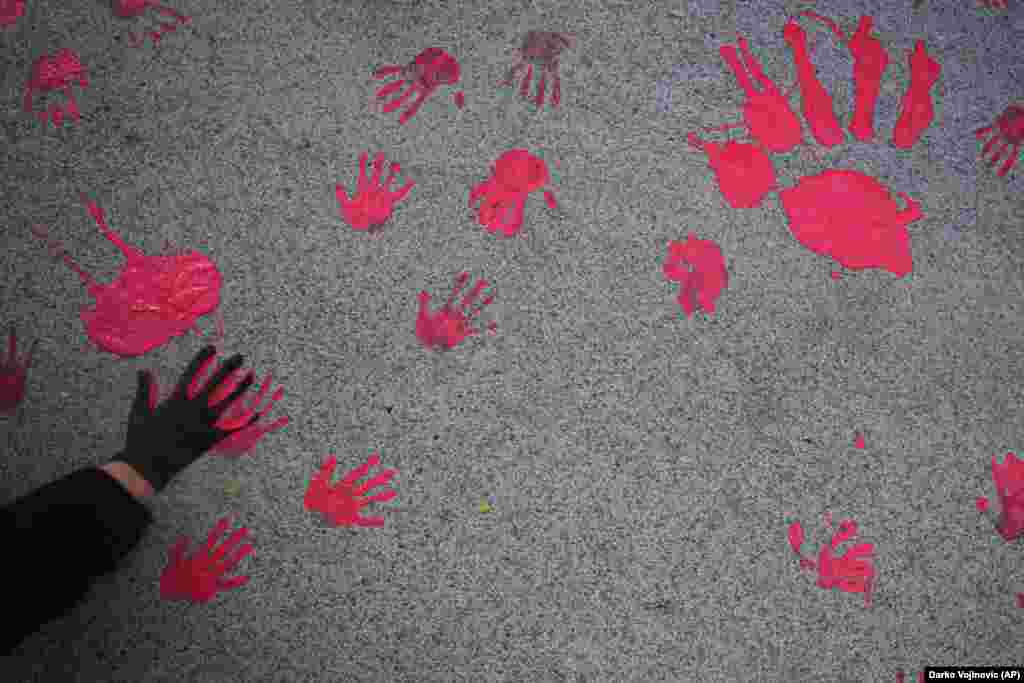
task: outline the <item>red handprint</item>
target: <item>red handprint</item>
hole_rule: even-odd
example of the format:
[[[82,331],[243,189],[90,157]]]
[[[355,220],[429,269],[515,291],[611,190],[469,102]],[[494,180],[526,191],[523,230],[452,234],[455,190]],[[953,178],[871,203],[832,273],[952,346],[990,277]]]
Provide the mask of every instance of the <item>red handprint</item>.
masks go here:
[[[384,152],[378,153],[375,159],[372,179],[367,179],[366,166],[369,154],[365,152],[360,156],[360,171],[356,193],[349,199],[342,185],[336,184],[336,194],[342,216],[354,230],[368,230],[371,234],[380,235],[385,222],[390,218],[394,204],[404,199],[416,183],[409,179],[404,186],[394,191],[390,188],[401,168],[399,164],[392,162],[387,180],[381,185],[384,161]]]
[[[817,586],[827,589],[836,588],[845,592],[860,592],[865,594],[865,606],[870,606],[871,595],[875,573],[872,565],[874,546],[868,543],[858,544],[850,547],[845,555],[839,556],[834,555],[839,545],[857,536],[857,524],[851,520],[845,520],[840,523],[840,528],[833,536],[830,543],[822,545],[817,563],[801,554],[801,548],[804,542],[804,532],[799,522],[794,522],[790,525],[788,535],[790,545],[799,558],[801,568],[811,570],[817,569],[818,574]],[[825,516],[826,525],[832,530],[832,516],[828,512]]]
[[[716,308],[716,302],[728,284],[728,274],[720,247],[711,240],[699,240],[694,233],[690,233],[686,242],[673,241],[669,243],[669,256],[663,266],[663,272],[669,280],[680,282],[680,292],[677,300],[689,318],[698,308],[712,314]]]
[[[495,162],[491,177],[475,186],[471,191],[469,201],[470,208],[479,201],[478,222],[493,233],[501,230],[505,236],[514,236],[521,228],[523,223],[525,203],[530,194],[545,187],[550,178],[546,162],[523,149],[512,149],[502,154]],[[548,190],[544,190],[544,198],[550,209],[558,208],[554,194]]]
[[[152,8],[158,13],[172,18],[174,22],[160,22],[157,30],[146,31],[142,34],[129,33],[129,40],[132,47],[141,47],[147,37],[153,42],[154,46],[158,44],[164,34],[175,31],[179,24],[186,24],[191,21],[190,17],[183,15],[172,9],[157,3],[153,0],[115,0],[114,10],[116,15],[121,18],[134,18],[143,14],[147,9]]]
[[[988,155],[989,166],[993,166],[1000,161],[1005,160],[998,172],[999,177],[1005,176],[1014,167],[1024,143],[1024,105],[1015,104],[1009,106],[997,119],[993,125],[981,128],[975,131],[976,137],[980,140],[990,135],[983,149],[982,156]]]
[[[241,400],[236,401],[216,423],[218,428],[232,433],[217,443],[211,450],[218,454],[238,456],[250,451],[262,438],[287,426],[290,421],[288,416],[283,416],[267,426],[259,422],[284,395],[284,388],[279,386],[265,406],[261,407],[272,385],[272,375],[268,372],[264,379],[258,392],[246,407]],[[243,379],[241,374],[236,373],[211,396],[211,404],[215,404],[230,394]]]
[[[387,114],[402,106],[414,92],[418,96],[399,118],[399,123],[404,124],[414,116],[428,97],[442,85],[453,85],[459,82],[460,74],[460,66],[455,58],[439,48],[432,47],[424,50],[408,65],[389,65],[379,68],[374,74],[374,78],[381,79],[393,75],[399,75],[400,79],[379,89],[376,96],[379,101],[405,88],[397,97],[384,105],[383,110]],[[455,94],[454,99],[457,107],[462,108],[464,104],[464,94],[460,91]]]
[[[494,295],[487,297],[475,311],[468,311],[481,292],[490,284],[482,278],[463,299],[459,307],[454,306],[455,299],[470,278],[469,272],[463,272],[457,278],[452,293],[442,308],[435,314],[431,314],[429,308],[430,294],[423,290],[419,296],[420,304],[416,326],[416,337],[429,349],[450,350],[469,336],[477,335],[480,331],[471,327],[471,321],[481,313],[484,308],[493,302]],[[493,333],[497,326],[493,321],[488,324],[488,331]]]
[[[39,121],[45,125],[51,119],[56,126],[62,125],[65,114],[75,121],[80,120],[80,113],[72,89],[73,84],[77,83],[83,89],[89,85],[85,67],[81,63],[77,54],[72,50],[65,48],[52,55],[43,55],[34,62],[30,77],[24,89],[24,110],[29,113],[33,110],[34,95],[62,89],[68,102],[64,108],[55,102],[51,104],[49,110],[40,111],[36,115]]]
[[[384,470],[363,484],[357,484],[357,480],[367,475],[371,467],[379,464],[379,455],[375,453],[370,456],[366,462],[349,472],[342,481],[332,487],[331,483],[337,463],[336,457],[332,455],[324,462],[318,474],[311,480],[304,499],[304,505],[307,510],[323,513],[334,526],[382,527],[385,523],[383,517],[363,517],[358,513],[372,502],[385,502],[394,498],[398,493],[391,488],[369,497],[362,496],[373,488],[388,484],[397,471],[392,469]]]
[[[690,133],[687,138],[690,145],[697,149],[701,149],[707,155],[709,164],[714,171],[720,190],[728,203],[734,208],[753,208],[759,206],[766,195],[776,189],[776,174],[770,158],[761,148],[753,144],[730,141],[723,146],[717,143],[703,141],[694,133]]]
[[[1006,541],[1010,542],[1024,535],[1024,459],[1018,459],[1013,452],[1008,452],[1003,464],[998,463],[995,456],[992,457],[992,476],[1001,505],[1000,516],[997,530]],[[980,496],[976,502],[979,511],[986,511],[989,507],[989,498]]]
[[[38,339],[33,343],[28,352],[23,358],[19,359],[17,355],[17,346],[15,329],[12,325],[10,330],[9,343],[7,357],[0,360],[0,414],[12,414],[24,398],[27,376],[27,372],[31,366]]]
[[[24,15],[25,9],[25,0],[0,0],[0,27],[5,27],[14,25],[20,17]]]
[[[232,557],[226,558],[243,539],[247,532],[245,527],[236,530],[226,542],[214,552],[214,547],[229,526],[229,519],[224,517],[210,534],[204,547],[187,559],[185,554],[190,542],[189,537],[182,537],[169,552],[169,563],[161,576],[160,589],[162,598],[168,600],[188,600],[194,603],[207,603],[218,593],[245,585],[251,578],[247,575],[226,579],[220,578],[236,566],[253,551],[253,545],[246,543]]]

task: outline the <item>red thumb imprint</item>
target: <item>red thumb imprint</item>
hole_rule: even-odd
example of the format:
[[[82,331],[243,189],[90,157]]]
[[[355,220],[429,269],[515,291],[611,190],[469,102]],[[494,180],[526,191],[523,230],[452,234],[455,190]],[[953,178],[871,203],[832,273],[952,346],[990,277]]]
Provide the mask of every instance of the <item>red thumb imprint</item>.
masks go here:
[[[798,74],[802,100],[802,107],[804,116],[810,126],[816,141],[822,146],[831,147],[842,143],[845,137],[835,114],[832,99],[818,79],[808,53],[806,32],[791,19],[784,28],[784,38],[792,51]]]
[[[930,125],[934,117],[934,110],[930,91],[937,81],[941,72],[941,66],[928,55],[923,40],[918,40],[914,51],[908,54],[911,71],[911,83],[901,102],[901,113],[893,133],[893,144],[904,149],[910,149]]]

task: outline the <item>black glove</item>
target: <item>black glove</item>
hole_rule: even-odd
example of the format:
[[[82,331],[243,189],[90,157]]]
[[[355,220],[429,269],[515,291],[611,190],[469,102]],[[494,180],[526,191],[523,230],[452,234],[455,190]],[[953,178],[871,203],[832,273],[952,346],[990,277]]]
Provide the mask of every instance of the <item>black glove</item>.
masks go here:
[[[157,407],[158,391],[150,371],[140,371],[138,375],[138,390],[130,413],[125,450],[114,460],[131,465],[156,491],[161,491],[174,476],[201,456],[219,441],[232,433],[218,428],[215,424],[221,416],[255,382],[251,370],[228,397],[211,404],[211,398],[220,399],[245,361],[240,353],[230,358],[200,390],[198,380],[216,360],[216,348],[207,345],[194,358],[182,376],[173,394]]]

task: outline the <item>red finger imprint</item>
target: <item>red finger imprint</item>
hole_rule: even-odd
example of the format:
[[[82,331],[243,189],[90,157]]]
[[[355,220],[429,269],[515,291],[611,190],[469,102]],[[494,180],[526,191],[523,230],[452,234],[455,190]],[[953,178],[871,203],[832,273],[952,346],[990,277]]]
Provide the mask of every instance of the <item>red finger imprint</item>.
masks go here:
[[[882,78],[890,60],[888,54],[879,40],[871,35],[873,22],[873,18],[868,15],[861,16],[857,31],[848,42],[841,29],[833,20],[811,11],[804,11],[799,14],[823,22],[847,46],[854,58],[854,73],[856,100],[855,110],[849,129],[856,138],[864,142],[872,142],[874,135],[874,118],[877,101],[880,92]]]
[[[941,72],[941,66],[928,55],[923,41],[918,39],[914,51],[907,53],[911,70],[911,83],[901,102],[901,112],[893,132],[893,144],[904,149],[910,149],[930,125],[934,117],[934,108],[930,91],[937,82]]]
[[[845,137],[835,114],[833,101],[828,93],[817,77],[814,66],[810,59],[807,46],[807,36],[803,29],[791,19],[784,28],[784,38],[792,51],[798,74],[801,93],[803,114],[811,129],[815,139],[821,146],[832,147],[842,143]]]
[[[747,41],[741,37],[737,41],[745,63],[741,63],[735,48],[729,44],[720,47],[720,55],[726,61],[747,98],[744,108],[744,116],[752,136],[766,150],[776,153],[788,152],[802,142],[802,130],[800,120],[790,107],[786,99],[773,82],[766,76],[761,65],[750,52]],[[758,82],[757,87],[747,73],[747,68]]]
[[[121,356],[140,356],[197,327],[198,318],[214,311],[219,306],[222,277],[215,265],[206,255],[195,251],[169,256],[150,256],[128,244],[106,224],[104,210],[83,196],[88,209],[107,239],[119,248],[126,261],[119,276],[108,285],[99,284],[68,255],[60,242],[49,238],[45,227],[33,226],[33,232],[80,277],[95,302],[92,307],[83,307],[80,315],[90,339],[102,349]]]

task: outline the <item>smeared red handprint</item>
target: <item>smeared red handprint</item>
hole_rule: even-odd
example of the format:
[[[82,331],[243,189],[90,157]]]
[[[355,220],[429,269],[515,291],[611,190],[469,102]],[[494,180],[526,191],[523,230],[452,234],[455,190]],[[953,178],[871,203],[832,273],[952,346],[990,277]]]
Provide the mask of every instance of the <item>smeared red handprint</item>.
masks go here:
[[[161,598],[168,600],[186,600],[196,603],[208,603],[217,593],[244,586],[251,579],[248,575],[223,579],[223,575],[232,570],[253,551],[253,545],[246,543],[233,556],[227,557],[245,537],[247,529],[243,527],[235,531],[227,541],[214,551],[215,546],[229,526],[229,519],[224,517],[210,534],[205,545],[190,557],[185,557],[190,541],[188,537],[182,537],[169,552],[169,563],[162,574],[160,584]]]
[[[387,485],[397,472],[393,469],[384,470],[361,485],[357,481],[367,475],[371,467],[379,464],[379,454],[373,453],[365,463],[352,470],[336,485],[330,485],[338,460],[332,455],[324,462],[318,474],[311,480],[304,499],[304,505],[307,510],[324,514],[333,526],[383,527],[385,522],[383,517],[360,517],[361,510],[373,502],[385,502],[394,498],[398,493],[391,488],[368,497],[363,496],[374,488]]]
[[[404,186],[392,192],[391,185],[402,168],[396,163],[391,164],[389,174],[385,182],[381,184],[384,161],[383,152],[377,154],[374,164],[374,172],[371,179],[367,178],[366,168],[369,152],[364,152],[360,158],[360,171],[356,193],[350,200],[341,184],[336,184],[336,195],[342,216],[354,230],[366,230],[377,237],[382,234],[383,226],[391,216],[394,204],[404,199],[416,183],[408,179]]]
[[[37,119],[45,125],[51,119],[56,126],[61,125],[66,115],[76,122],[80,119],[80,112],[72,88],[76,84],[83,88],[88,87],[89,83],[85,68],[74,51],[65,48],[52,55],[43,55],[34,62],[29,79],[24,89],[24,111],[29,112],[33,111],[35,95],[48,93],[54,91],[63,91],[67,104],[63,106],[53,101],[48,109],[36,113]]]
[[[470,193],[469,204],[471,208],[479,200],[478,221],[492,233],[500,231],[506,236],[514,236],[521,228],[523,223],[525,203],[530,193],[541,189],[548,183],[549,175],[546,162],[523,149],[512,149],[502,154],[495,162],[492,176],[474,187]],[[550,209],[558,208],[553,192],[544,189],[544,198]]]
[[[375,95],[379,101],[405,88],[398,96],[383,106],[383,112],[389,113],[401,107],[414,92],[418,96],[399,118],[399,123],[404,124],[414,116],[428,97],[443,85],[455,85],[460,80],[460,68],[456,59],[440,48],[431,47],[424,50],[408,65],[389,65],[378,68],[374,73],[374,78],[381,79],[394,75],[399,75],[400,79],[381,88]],[[464,94],[460,91],[454,94],[455,105],[461,109],[464,105]]]
[[[908,52],[908,56],[911,73],[911,82],[901,102],[901,112],[893,132],[893,144],[904,149],[910,149],[919,139],[932,122],[934,117],[934,109],[930,91],[937,82],[941,72],[941,67],[927,52],[923,40],[917,40],[914,52]]]
[[[17,354],[17,343],[15,330],[12,325],[9,335],[8,351],[5,358],[0,359],[0,414],[13,414],[24,398],[28,371],[31,367],[38,340],[34,341],[27,354],[20,359]]]
[[[479,334],[479,330],[471,327],[472,320],[478,316],[486,306],[492,303],[495,297],[489,296],[474,310],[469,309],[489,283],[481,278],[456,308],[455,300],[470,278],[469,272],[463,272],[457,278],[451,294],[442,308],[436,313],[431,313],[429,307],[431,296],[425,290],[419,294],[419,308],[416,326],[416,334],[421,343],[429,349],[450,350],[467,338]],[[495,332],[497,325],[493,321],[488,324],[488,332]]]
[[[550,104],[554,107],[559,106],[561,95],[561,86],[558,71],[559,60],[562,52],[573,46],[574,38],[569,34],[544,31],[528,31],[524,37],[520,48],[515,53],[516,61],[501,85],[511,86],[521,70],[527,69],[519,90],[521,98],[528,99],[531,80],[535,66],[540,70],[537,93],[534,102],[538,108],[543,106],[547,81],[550,77],[552,85]]]
[[[843,592],[865,593],[865,606],[870,606],[875,573],[872,565],[874,548],[873,544],[866,543],[853,545],[844,555],[838,556],[834,554],[843,542],[855,538],[857,534],[857,524],[851,520],[845,520],[840,523],[839,530],[834,533],[830,543],[821,547],[817,563],[800,553],[804,542],[804,532],[799,522],[793,522],[788,529],[788,538],[792,549],[800,558],[800,568],[818,571],[817,586],[826,589],[837,588]],[[831,514],[826,514],[825,519],[828,529],[833,530]]]
[[[1011,542],[1024,535],[1024,459],[1018,459],[1013,452],[1007,452],[1004,463],[997,463],[996,455],[992,457],[992,475],[1001,508],[997,530],[1006,541]],[[988,497],[979,497],[976,502],[979,511],[988,511],[990,503]]]
[[[25,10],[25,0],[0,0],[0,27],[13,26],[22,15],[23,17]]]
[[[153,9],[158,13],[172,18],[173,22],[160,21],[156,30],[150,30],[137,34],[133,32],[129,33],[129,40],[132,47],[140,47],[144,44],[147,37],[151,40],[154,46],[158,44],[164,34],[176,31],[179,25],[189,23],[191,18],[181,14],[175,10],[160,4],[152,0],[114,0],[114,10],[116,15],[121,18],[129,19],[138,17],[145,13],[147,9]]]
[[[90,339],[101,348],[121,356],[136,356],[144,354],[197,327],[198,318],[214,311],[219,306],[222,277],[215,265],[207,256],[195,251],[171,256],[150,256],[129,245],[106,224],[104,212],[98,205],[83,196],[88,209],[107,239],[117,247],[127,260],[118,278],[107,286],[97,283],[68,255],[59,241],[50,239],[44,226],[35,226],[32,231],[47,243],[53,253],[61,258],[80,278],[95,301],[93,308],[83,307],[80,315]]]
[[[673,241],[669,243],[669,255],[663,266],[663,271],[667,279],[680,282],[680,292],[677,300],[688,318],[698,309],[711,313],[715,312],[717,300],[728,285],[728,273],[720,247],[711,240],[698,240],[694,232],[689,234],[686,242]]]
[[[993,125],[979,129],[975,133],[979,140],[989,137],[982,151],[982,156],[989,155],[988,161],[990,168],[1005,158],[1005,162],[998,172],[999,177],[1005,176],[1014,166],[1020,154],[1024,138],[1024,105],[1015,105],[1008,107],[997,119]]]
[[[801,123],[784,96],[764,72],[763,68],[750,51],[747,41],[740,36],[738,45],[743,57],[742,63],[733,45],[725,45],[720,48],[720,55],[726,61],[747,98],[744,107],[744,117],[752,137],[768,151],[778,153],[788,152],[802,142],[802,132]],[[757,81],[757,86],[747,73],[748,69]]]

